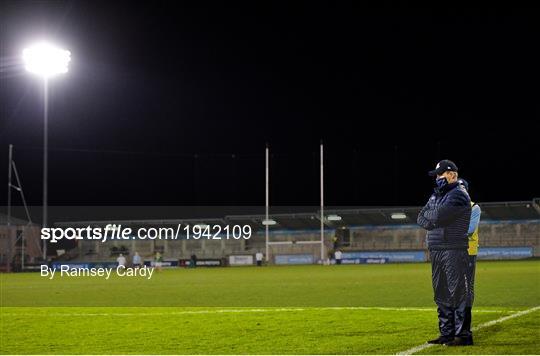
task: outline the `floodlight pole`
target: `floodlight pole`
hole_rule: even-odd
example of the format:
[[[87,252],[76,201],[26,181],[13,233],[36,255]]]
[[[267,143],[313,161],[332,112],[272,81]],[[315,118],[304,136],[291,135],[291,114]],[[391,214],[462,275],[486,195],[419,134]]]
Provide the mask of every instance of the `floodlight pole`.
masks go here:
[[[324,160],[323,143],[321,139],[320,148],[320,225],[320,236],[321,242],[320,240],[321,248],[320,253],[321,265],[324,260],[324,164]]]
[[[44,160],[43,167],[43,228],[47,228],[48,214],[47,210],[48,206],[48,79],[44,76],[43,83],[43,93],[44,105],[43,109],[44,121],[44,143],[43,158]],[[46,240],[43,240],[43,260],[46,261],[47,257],[47,247]]]
[[[8,159],[9,163],[8,168],[8,185],[7,206],[7,221],[8,231],[11,224],[11,199],[12,177],[12,165],[13,149],[13,145],[9,143],[9,150]]]
[[[44,141],[43,157],[44,161],[43,166],[43,219],[42,223],[43,227],[47,227],[48,223],[48,103],[48,78],[56,74],[66,73],[68,70],[68,64],[71,59],[71,55],[69,51],[57,48],[45,42],[41,42],[23,50],[23,59],[26,66],[26,70],[43,78],[43,105],[44,127],[43,133]],[[43,240],[43,259],[47,260],[47,247],[46,240]]]
[[[12,156],[13,146],[11,143],[9,146],[9,152],[8,183],[8,187],[7,206],[8,204],[7,211],[7,230],[8,252],[7,256],[10,257],[7,261],[7,271],[9,272],[11,269],[11,265],[10,261],[12,248],[11,243],[11,200],[12,178]]]
[[[268,224],[269,216],[269,148],[267,143],[265,151],[265,222],[266,220],[265,227],[265,243],[266,251],[265,255],[266,259],[266,262],[269,262],[269,228]]]

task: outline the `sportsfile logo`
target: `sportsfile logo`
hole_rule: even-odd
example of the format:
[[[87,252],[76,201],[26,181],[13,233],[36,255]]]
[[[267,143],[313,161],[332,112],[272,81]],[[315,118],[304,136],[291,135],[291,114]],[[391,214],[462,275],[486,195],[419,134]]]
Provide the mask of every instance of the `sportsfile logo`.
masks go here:
[[[109,224],[105,228],[88,226],[83,228],[74,228],[70,227],[66,228],[41,228],[41,240],[50,240],[51,243],[55,243],[60,240],[64,239],[71,240],[102,240],[102,242],[106,242],[108,240],[120,239],[121,240],[128,240],[132,238],[132,228],[122,228],[121,225]]]
[[[122,225],[108,224],[105,228],[88,226],[84,227],[52,228],[41,228],[41,240],[49,240],[52,244],[62,239],[73,240],[100,240],[105,243],[108,240],[128,240],[137,239],[142,240],[169,239],[173,240],[180,239],[194,240],[205,239],[211,240],[249,239],[252,234],[252,229],[250,225],[190,225],[178,224],[175,228],[169,227],[142,227],[134,230],[128,227],[122,227]]]

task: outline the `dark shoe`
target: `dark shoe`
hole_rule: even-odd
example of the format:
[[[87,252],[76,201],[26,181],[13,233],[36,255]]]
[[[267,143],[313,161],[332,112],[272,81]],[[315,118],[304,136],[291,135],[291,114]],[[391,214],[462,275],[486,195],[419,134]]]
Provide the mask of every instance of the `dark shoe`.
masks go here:
[[[450,342],[454,340],[454,337],[452,336],[440,336],[439,338],[427,341],[428,344],[444,344]]]
[[[473,345],[473,341],[472,337],[465,337],[467,338],[461,337],[455,337],[452,341],[445,343],[443,343],[447,346],[469,346]]]

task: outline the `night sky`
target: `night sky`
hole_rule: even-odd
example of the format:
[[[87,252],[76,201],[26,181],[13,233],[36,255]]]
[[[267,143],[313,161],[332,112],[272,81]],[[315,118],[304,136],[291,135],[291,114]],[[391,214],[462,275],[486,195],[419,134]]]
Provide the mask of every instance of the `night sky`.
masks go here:
[[[70,73],[51,80],[49,133],[50,205],[264,205],[264,148],[267,141],[271,149],[271,205],[317,205],[319,201],[319,141],[325,141],[325,200],[328,205],[423,205],[434,183],[427,173],[443,157],[456,161],[462,176],[469,180],[474,201],[529,200],[540,195],[538,169],[540,162],[539,58],[539,11],[531,9],[459,9],[437,10],[396,7],[357,7],[364,2],[250,2],[246,3],[162,2],[125,2],[1,1],[0,16],[0,153],[1,183],[7,178],[8,144],[15,144],[15,156],[29,204],[41,204],[43,124],[40,80],[25,72],[19,60],[22,49],[36,39],[47,39],[72,51]],[[0,193],[0,204],[6,204],[6,194]]]

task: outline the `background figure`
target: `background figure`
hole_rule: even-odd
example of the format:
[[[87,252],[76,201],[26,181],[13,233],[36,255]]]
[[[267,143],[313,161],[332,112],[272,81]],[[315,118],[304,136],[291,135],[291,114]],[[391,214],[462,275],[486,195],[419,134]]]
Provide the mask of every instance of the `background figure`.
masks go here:
[[[196,268],[197,264],[197,258],[196,254],[192,254],[190,257],[190,263],[189,267],[192,268]]]
[[[126,265],[126,258],[122,255],[124,254],[119,254],[119,257],[117,259],[118,266],[121,266],[125,267]]]
[[[160,252],[156,252],[155,257],[155,268],[159,271],[163,270],[162,269],[162,266],[163,258]]]
[[[142,261],[141,257],[138,252],[135,252],[135,253],[132,259],[132,263],[134,268],[138,268],[141,267]]]
[[[342,253],[339,249],[335,251],[334,255],[336,262],[337,265],[341,265],[342,259]]]
[[[474,300],[474,286],[475,278],[476,262],[479,244],[479,238],[478,227],[481,215],[481,209],[479,205],[471,201],[471,216],[468,231],[468,256],[467,273],[466,275],[469,282],[470,289],[469,290],[469,298],[466,309],[466,323],[470,329],[472,322],[472,308]],[[457,182],[465,189],[469,192],[469,184],[465,179],[461,178]]]
[[[257,267],[258,266],[262,266],[263,257],[263,253],[259,251],[258,251],[255,256],[256,260]]]
[[[338,247],[338,238],[335,234],[332,238],[333,249],[336,250]]]

